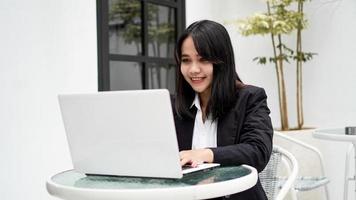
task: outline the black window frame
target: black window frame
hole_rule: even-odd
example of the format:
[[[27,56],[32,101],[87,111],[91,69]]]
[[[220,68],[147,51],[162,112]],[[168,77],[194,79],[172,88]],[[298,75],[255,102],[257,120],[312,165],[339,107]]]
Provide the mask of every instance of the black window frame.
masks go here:
[[[98,42],[97,40],[98,48],[98,91],[110,91],[110,78],[109,61],[117,61],[138,62],[142,64],[142,72],[141,76],[143,89],[147,89],[145,77],[146,77],[146,71],[145,69],[147,64],[151,63],[170,64],[175,65],[174,57],[170,58],[156,57],[148,56],[148,41],[147,43],[148,35],[148,30],[147,23],[148,15],[147,8],[148,3],[165,6],[176,9],[175,15],[176,37],[177,37],[184,31],[186,22],[185,13],[185,0],[178,0],[174,1],[164,0],[141,0],[141,13],[143,26],[142,31],[142,55],[132,55],[114,54],[110,54],[109,49],[109,35],[108,14],[109,10],[108,5],[108,0],[97,0],[97,34]]]

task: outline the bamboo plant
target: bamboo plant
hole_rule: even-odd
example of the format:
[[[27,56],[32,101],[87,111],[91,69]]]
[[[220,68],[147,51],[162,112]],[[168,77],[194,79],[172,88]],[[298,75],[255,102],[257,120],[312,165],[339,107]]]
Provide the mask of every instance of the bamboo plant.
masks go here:
[[[289,124],[287,106],[287,102],[284,72],[284,66],[292,60],[296,62],[297,100],[297,114],[298,124],[296,129],[302,129],[304,124],[303,113],[302,90],[302,63],[312,59],[315,53],[302,52],[302,30],[306,29],[307,23],[303,10],[303,6],[306,0],[264,0],[266,4],[266,12],[262,13],[257,13],[242,20],[238,20],[239,30],[243,36],[258,35],[269,35],[270,37],[273,51],[273,56],[270,57],[262,56],[254,58],[253,60],[260,64],[274,63],[277,79],[278,87],[279,105],[281,121],[281,130],[291,130]],[[296,33],[296,46],[294,51],[283,42],[286,36],[294,33]]]

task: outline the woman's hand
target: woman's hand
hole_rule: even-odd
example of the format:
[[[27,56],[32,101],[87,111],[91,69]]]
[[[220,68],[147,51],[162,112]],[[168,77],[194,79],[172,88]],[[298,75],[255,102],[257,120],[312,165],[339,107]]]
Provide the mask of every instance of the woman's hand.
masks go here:
[[[181,166],[186,165],[184,164],[189,164],[193,167],[195,167],[199,164],[206,162],[207,163],[212,163],[214,158],[214,157],[213,153],[211,149],[197,149],[193,150],[188,150],[182,151],[178,154],[180,154],[180,162]]]

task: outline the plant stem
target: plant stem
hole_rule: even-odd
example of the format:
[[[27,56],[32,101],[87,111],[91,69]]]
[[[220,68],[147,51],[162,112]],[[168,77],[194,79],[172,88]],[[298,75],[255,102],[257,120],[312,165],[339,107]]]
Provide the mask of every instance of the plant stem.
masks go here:
[[[278,86],[279,104],[280,109],[281,129],[283,130],[287,130],[289,129],[288,120],[287,110],[286,93],[284,81],[283,64],[282,52],[281,41],[281,35],[278,35],[279,45],[280,46],[279,50],[280,55],[278,57],[275,43],[274,34],[272,30],[271,33],[271,37],[273,49],[273,52],[275,60],[274,62],[275,64],[277,79]],[[267,0],[267,10],[269,15],[271,14],[269,2]],[[272,24],[271,27],[273,27]]]
[[[281,34],[278,34],[279,52],[278,58],[277,62],[278,61],[279,70],[278,79],[280,80],[279,87],[281,88],[280,91],[280,98],[281,116],[281,120],[282,130],[289,130],[288,117],[287,106],[287,102],[286,93],[284,76],[283,65],[283,58],[282,41]]]
[[[298,129],[302,129],[304,122],[303,108],[302,89],[302,61],[300,55],[301,57],[302,51],[302,37],[301,33],[302,29],[302,22],[303,18],[301,19],[300,19],[298,23],[297,34],[297,42],[296,46],[297,58],[296,64],[297,84],[297,115],[298,125]],[[303,12],[303,0],[299,0],[298,3],[298,13],[302,14]]]

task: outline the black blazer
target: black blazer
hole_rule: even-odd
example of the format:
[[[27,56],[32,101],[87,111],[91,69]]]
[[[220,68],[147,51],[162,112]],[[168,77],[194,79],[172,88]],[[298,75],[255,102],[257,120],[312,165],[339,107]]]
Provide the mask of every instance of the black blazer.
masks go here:
[[[269,160],[272,149],[272,145],[273,129],[269,115],[270,111],[267,105],[267,98],[264,89],[248,85],[246,85],[237,90],[236,102],[232,109],[223,116],[218,119],[217,130],[217,148],[211,148],[214,154],[214,162],[224,165],[237,165],[246,164],[255,167],[258,172],[262,171],[267,164]],[[173,106],[177,137],[180,151],[191,149],[194,124],[195,119],[183,119],[178,116]],[[221,198],[219,199],[247,200],[261,200],[267,198],[259,180],[256,185],[250,189],[246,191]],[[194,106],[191,110],[194,117],[196,110]]]

